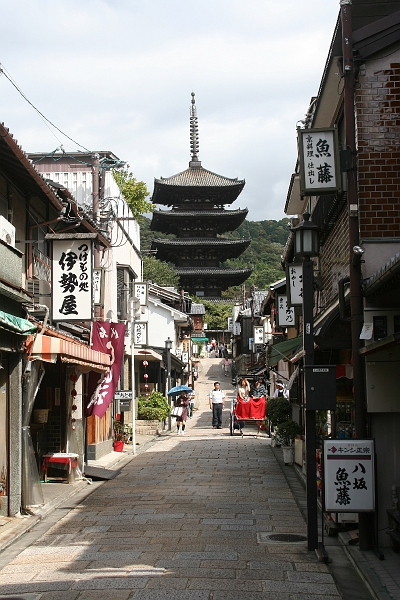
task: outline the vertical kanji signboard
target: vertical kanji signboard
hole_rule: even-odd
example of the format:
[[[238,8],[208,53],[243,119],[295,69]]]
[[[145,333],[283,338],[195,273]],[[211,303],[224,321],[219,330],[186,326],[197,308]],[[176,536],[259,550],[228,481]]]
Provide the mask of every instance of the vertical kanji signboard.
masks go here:
[[[336,128],[327,128],[325,129],[298,129],[298,144],[300,159],[299,163],[300,169],[300,192],[301,196],[314,196],[322,194],[330,194],[341,190],[341,176],[339,160],[338,143],[338,133]]]
[[[375,510],[375,485],[374,462],[374,440],[346,440],[336,439],[334,440],[324,440],[324,479],[325,511],[330,512],[371,512]]]
[[[92,321],[93,295],[93,263],[92,240],[79,237],[75,239],[54,239],[53,244],[52,279],[53,283],[52,298],[53,320],[58,321]]]

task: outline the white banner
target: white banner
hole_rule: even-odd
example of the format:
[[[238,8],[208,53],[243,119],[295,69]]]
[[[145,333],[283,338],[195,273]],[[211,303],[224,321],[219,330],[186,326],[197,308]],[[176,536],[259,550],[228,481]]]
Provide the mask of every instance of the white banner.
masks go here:
[[[289,264],[287,274],[287,287],[289,299],[289,304],[292,306],[303,305],[303,264]]]
[[[255,344],[263,344],[264,342],[264,330],[262,326],[260,327],[254,327],[253,331],[254,343]]]
[[[134,328],[134,342],[135,346],[138,345],[147,345],[147,323],[136,323],[135,321]]]
[[[289,308],[287,299],[287,295],[279,295],[278,298],[277,314],[278,318],[278,323],[279,327],[295,327],[295,320],[294,307]]]
[[[145,283],[135,282],[134,285],[134,296],[139,299],[140,303],[140,306],[147,306],[147,284]]]
[[[85,321],[92,320],[92,302],[93,290],[92,267],[92,239],[69,239],[67,240],[53,240],[53,258],[52,262],[53,274],[52,307],[54,321],[70,321],[74,320]]]

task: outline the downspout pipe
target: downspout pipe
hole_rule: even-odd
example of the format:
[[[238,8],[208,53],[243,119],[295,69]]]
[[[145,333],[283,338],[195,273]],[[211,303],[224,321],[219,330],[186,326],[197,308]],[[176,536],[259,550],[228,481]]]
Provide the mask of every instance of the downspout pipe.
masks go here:
[[[339,310],[340,320],[344,321],[345,319],[346,321],[345,312],[345,286],[348,286],[350,283],[350,277],[348,276],[339,280],[338,285]]]

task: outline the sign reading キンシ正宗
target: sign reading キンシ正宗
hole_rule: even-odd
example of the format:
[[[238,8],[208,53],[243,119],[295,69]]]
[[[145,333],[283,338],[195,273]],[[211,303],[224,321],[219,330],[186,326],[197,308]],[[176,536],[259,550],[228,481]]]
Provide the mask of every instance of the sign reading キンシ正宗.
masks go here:
[[[84,321],[92,320],[92,301],[93,297],[92,262],[92,239],[79,237],[74,239],[53,239],[52,281],[53,283],[52,298],[53,320],[58,321],[69,321],[73,320]]]
[[[374,451],[374,440],[340,439],[324,440],[324,480],[325,510],[329,512],[351,512],[374,511],[375,507]]]
[[[326,128],[324,129],[298,129],[298,144],[300,160],[299,162],[300,174],[300,192],[301,196],[314,196],[324,194],[330,194],[340,190],[341,186],[341,178],[338,147],[338,133],[336,128]]]

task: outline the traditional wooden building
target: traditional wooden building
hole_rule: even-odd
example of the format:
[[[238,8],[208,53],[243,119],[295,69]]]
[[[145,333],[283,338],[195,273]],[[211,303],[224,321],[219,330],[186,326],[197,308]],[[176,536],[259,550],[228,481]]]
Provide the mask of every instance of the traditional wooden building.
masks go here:
[[[192,93],[192,100],[190,124],[191,156],[188,169],[171,177],[155,179],[152,203],[167,207],[172,210],[157,210],[153,215],[151,226],[152,230],[176,236],[168,238],[155,238],[152,243],[152,250],[157,252],[158,258],[176,265],[181,287],[193,295],[201,297],[220,297],[222,291],[229,287],[242,284],[253,270],[228,268],[223,264],[227,259],[239,257],[250,244],[251,239],[233,239],[220,236],[224,233],[235,231],[246,217],[248,209],[226,210],[226,205],[232,204],[240,194],[245,184],[244,180],[226,178],[203,168],[198,158],[199,147],[198,124],[194,93]]]

